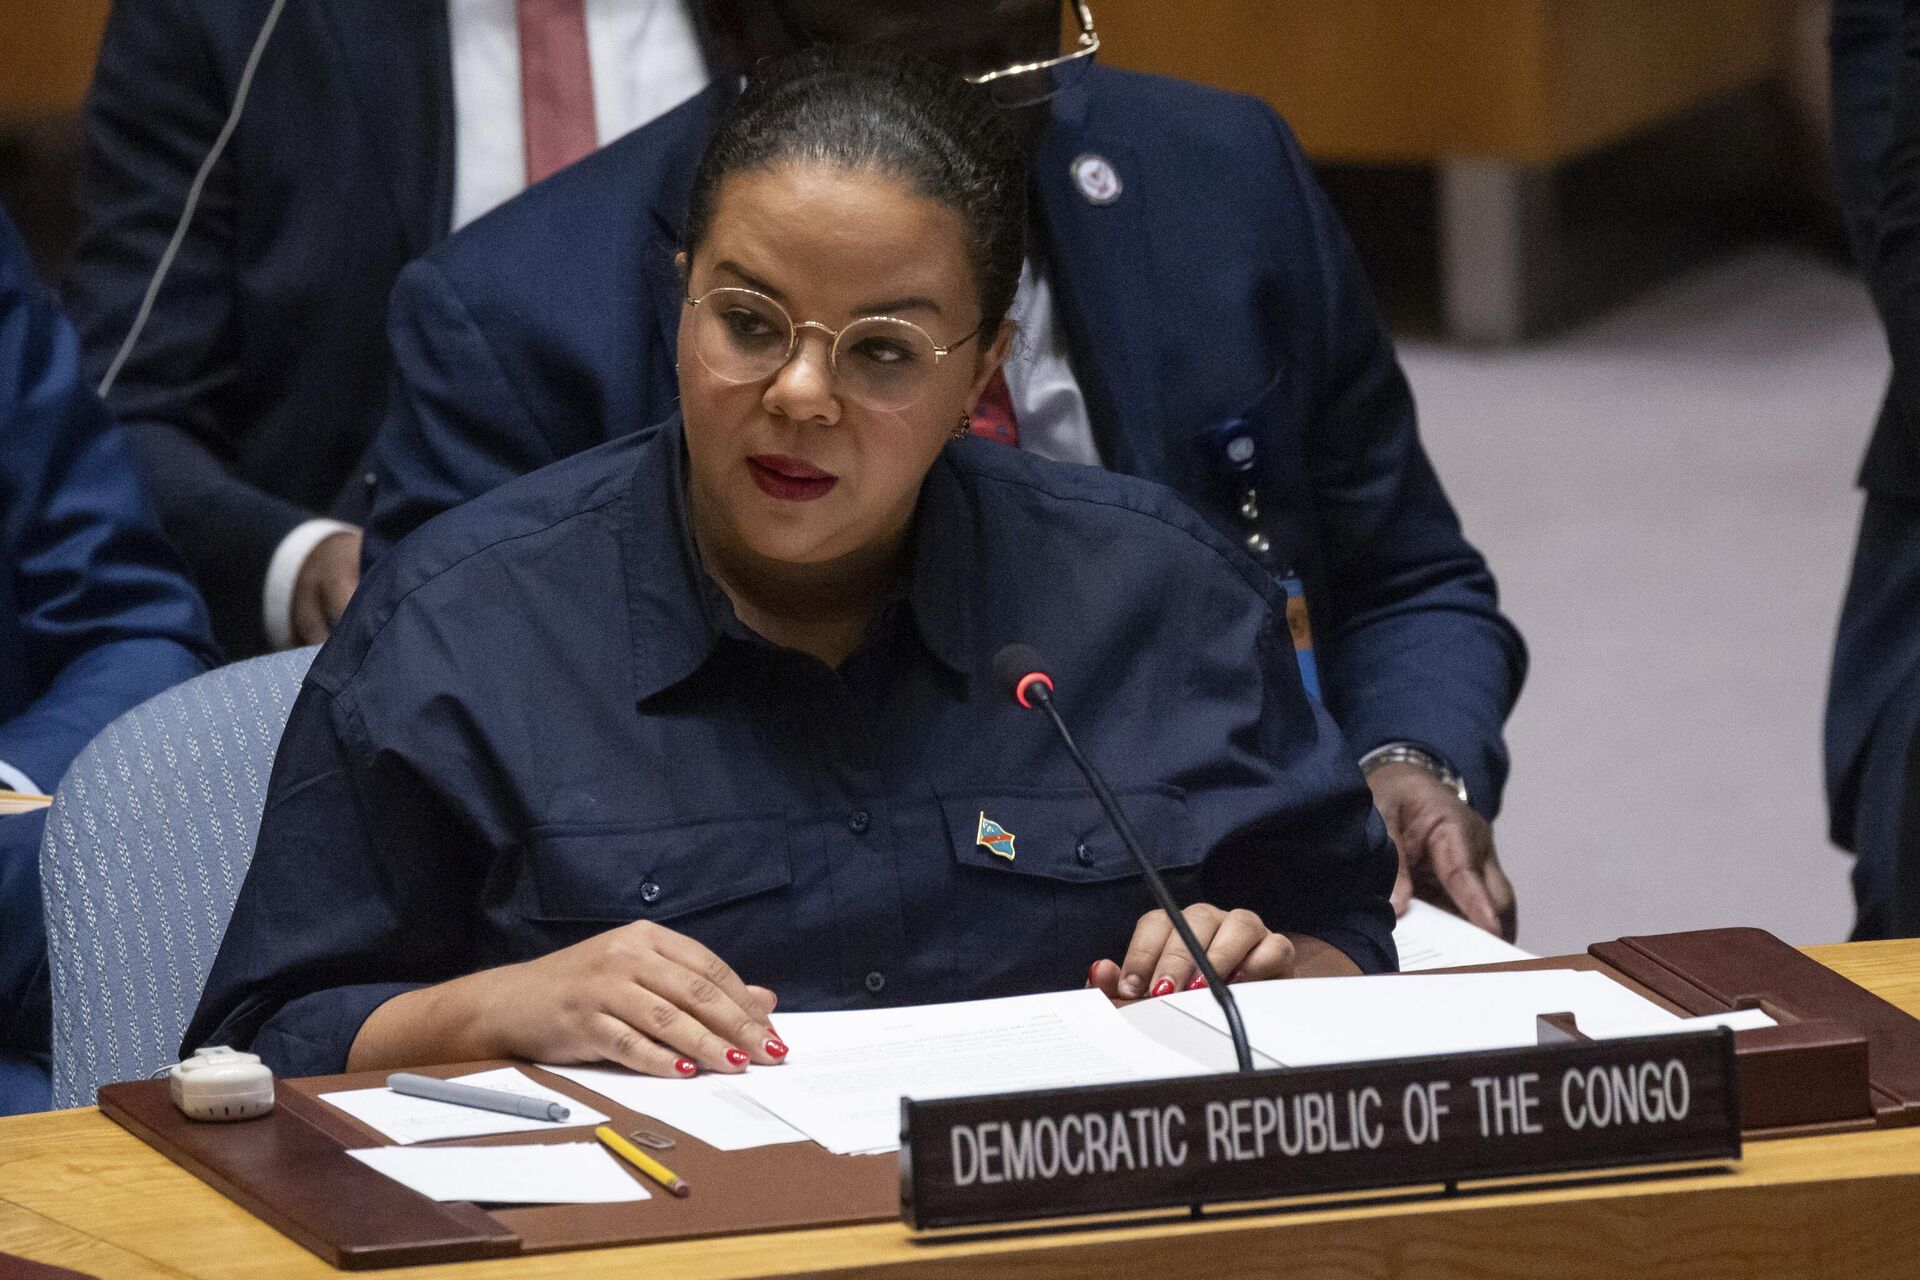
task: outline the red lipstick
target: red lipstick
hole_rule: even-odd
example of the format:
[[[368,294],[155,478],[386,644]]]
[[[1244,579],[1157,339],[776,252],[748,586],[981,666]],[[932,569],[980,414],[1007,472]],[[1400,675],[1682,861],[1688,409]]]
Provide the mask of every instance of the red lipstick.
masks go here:
[[[746,460],[749,471],[757,486],[771,497],[789,501],[810,501],[824,496],[839,482],[837,477],[801,460],[781,455],[753,455]]]

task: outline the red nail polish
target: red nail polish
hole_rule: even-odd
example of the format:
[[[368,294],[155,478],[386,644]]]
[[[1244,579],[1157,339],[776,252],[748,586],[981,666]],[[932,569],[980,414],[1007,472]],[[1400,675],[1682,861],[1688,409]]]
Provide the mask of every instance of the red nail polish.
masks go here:
[[[1206,988],[1208,985],[1204,975],[1196,974],[1187,986],[1186,990],[1197,990]]]
[[[778,1039],[768,1039],[764,1046],[765,1052],[771,1057],[777,1060],[782,1059],[789,1054],[789,1048]]]
[[[726,1059],[729,1064],[736,1066],[745,1066],[749,1061],[749,1054],[737,1048],[727,1048],[725,1055]]]
[[[1172,993],[1175,989],[1175,984],[1171,978],[1163,977],[1155,982],[1149,994],[1153,997],[1161,997]]]
[[[1226,980],[1229,984],[1236,983],[1244,980],[1244,973],[1243,969],[1237,968],[1228,975]]]
[[[691,1060],[684,1058],[678,1058],[674,1064],[675,1070],[684,1075],[693,1075],[697,1070],[697,1064]]]
[[[1089,985],[1098,985],[1097,978],[1100,962],[1096,960],[1089,966],[1088,975],[1088,981]]]

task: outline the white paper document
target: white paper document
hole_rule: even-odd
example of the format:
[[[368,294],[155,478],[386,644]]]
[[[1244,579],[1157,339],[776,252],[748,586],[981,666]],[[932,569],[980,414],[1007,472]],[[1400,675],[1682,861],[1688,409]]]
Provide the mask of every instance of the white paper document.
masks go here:
[[[1537,972],[1304,979],[1238,984],[1233,988],[1253,1047],[1290,1067],[1531,1046],[1538,1043],[1538,1015],[1570,1011],[1582,1033],[1597,1039],[1699,1029],[1600,973],[1574,970],[1546,970]],[[1223,1034],[1226,1021],[1208,992],[1196,990],[1162,998]]]
[[[719,1150],[734,1150],[807,1140],[807,1136],[730,1087],[733,1075],[703,1075],[690,1079],[667,1079],[644,1076],[616,1067],[543,1066],[545,1070],[558,1074],[620,1105],[672,1127]],[[779,1071],[785,1067],[754,1067],[750,1071]]]
[[[1641,1034],[1678,1034],[1723,1028],[1739,1031],[1757,1029],[1779,1025],[1773,1017],[1758,1009],[1748,1009],[1722,1013],[1681,1018],[1672,1026],[1636,1033]]]
[[[1399,968],[1404,972],[1496,963],[1536,958],[1529,953],[1431,903],[1414,899],[1395,925],[1393,937],[1399,956]]]
[[[900,1097],[933,1098],[1203,1074],[1198,1063],[1145,1037],[1128,1025],[1101,992],[1084,990],[1003,999],[858,1012],[781,1014],[780,1029],[792,1052],[784,1065],[726,1078],[730,1087],[759,1103],[831,1151],[842,1155],[898,1148]]]
[[[650,1192],[599,1144],[588,1142],[551,1145],[522,1145],[483,1147],[390,1147],[348,1150],[347,1154],[415,1191],[437,1201],[495,1204],[562,1204],[617,1203],[650,1199]]]
[[[570,1108],[569,1118],[561,1123],[504,1114],[400,1094],[384,1086],[319,1095],[322,1099],[401,1145],[487,1135],[562,1129],[605,1123],[609,1117],[583,1103],[539,1084],[515,1068],[501,1068],[451,1078],[459,1083],[560,1103]]]

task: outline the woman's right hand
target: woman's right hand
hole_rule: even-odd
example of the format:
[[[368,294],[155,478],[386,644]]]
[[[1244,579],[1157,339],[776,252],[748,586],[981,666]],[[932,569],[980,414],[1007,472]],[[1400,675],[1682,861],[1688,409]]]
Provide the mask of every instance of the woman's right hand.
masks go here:
[[[777,999],[770,989],[745,984],[724,961],[694,939],[643,920],[620,927],[540,958],[474,975],[487,984],[477,995],[483,1036],[502,1055],[558,1064],[611,1062],[654,1077],[685,1077],[702,1070],[737,1074],[751,1062],[772,1066],[788,1053],[768,1019]]]

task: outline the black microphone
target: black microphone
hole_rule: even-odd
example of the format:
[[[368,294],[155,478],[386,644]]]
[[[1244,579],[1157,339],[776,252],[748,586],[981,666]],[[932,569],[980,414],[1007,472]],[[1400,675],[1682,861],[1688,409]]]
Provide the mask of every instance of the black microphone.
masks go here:
[[[1145,877],[1153,893],[1194,960],[1225,1017],[1241,1072],[1255,1071],[1251,1049],[1235,998],[1210,962],[1160,874],[1141,850],[1118,804],[1099,773],[1081,752],[1054,704],[1052,683],[1036,651],[1022,643],[1004,646],[996,655],[992,667],[1000,684],[1022,707],[1040,709],[1048,716],[1070,756],[1087,781],[1112,826]]]

